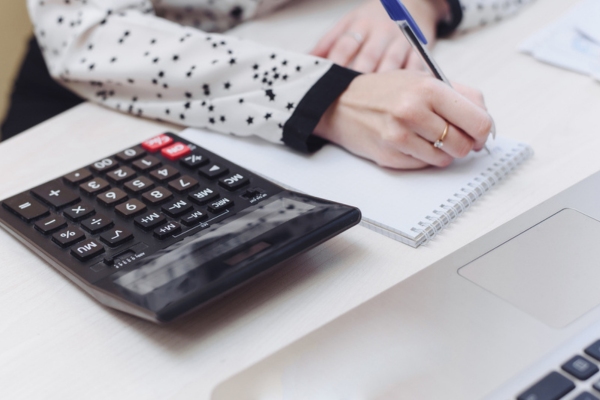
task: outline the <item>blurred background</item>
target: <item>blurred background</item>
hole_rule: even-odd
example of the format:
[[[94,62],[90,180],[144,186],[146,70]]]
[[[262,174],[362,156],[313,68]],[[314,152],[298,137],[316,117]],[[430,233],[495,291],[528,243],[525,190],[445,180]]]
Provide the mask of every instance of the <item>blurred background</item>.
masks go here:
[[[2,121],[6,112],[13,82],[25,52],[27,43],[32,31],[31,24],[27,13],[25,0],[0,0],[0,121]]]

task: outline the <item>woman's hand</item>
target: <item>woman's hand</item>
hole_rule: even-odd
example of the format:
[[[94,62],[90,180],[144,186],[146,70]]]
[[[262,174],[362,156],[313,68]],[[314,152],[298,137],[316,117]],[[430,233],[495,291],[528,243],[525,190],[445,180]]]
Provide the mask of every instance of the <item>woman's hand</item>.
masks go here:
[[[483,148],[493,123],[485,107],[481,92],[457,84],[453,88],[423,72],[399,70],[384,73],[367,74],[356,77],[339,99],[328,108],[315,130],[315,134],[335,143],[360,156],[374,161],[381,166],[397,169],[415,169],[430,166],[446,167],[456,158],[465,157],[472,149],[477,151]],[[440,149],[432,145],[442,136],[447,122],[450,128]]]
[[[379,0],[367,0],[363,4],[348,14],[340,21],[316,45],[311,54],[328,59],[342,66],[350,67],[362,73],[381,72],[402,68],[413,69],[420,69],[424,66],[417,53],[412,50],[411,46],[398,27],[390,18]],[[434,43],[437,22],[445,18],[449,11],[446,0],[403,0],[404,3],[428,40],[428,46],[432,47]]]

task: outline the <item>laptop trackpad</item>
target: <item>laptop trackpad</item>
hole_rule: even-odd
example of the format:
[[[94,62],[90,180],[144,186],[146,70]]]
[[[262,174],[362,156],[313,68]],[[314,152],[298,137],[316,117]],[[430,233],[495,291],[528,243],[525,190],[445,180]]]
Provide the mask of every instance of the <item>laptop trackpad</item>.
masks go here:
[[[600,222],[572,209],[564,209],[484,255],[459,269],[459,274],[512,304],[550,326],[556,328],[564,327],[600,303]]]

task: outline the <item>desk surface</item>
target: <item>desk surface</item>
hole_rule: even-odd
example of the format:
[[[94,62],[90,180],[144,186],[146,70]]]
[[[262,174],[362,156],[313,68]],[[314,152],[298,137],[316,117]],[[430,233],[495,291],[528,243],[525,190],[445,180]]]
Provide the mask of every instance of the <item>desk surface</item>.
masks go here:
[[[435,240],[416,250],[359,226],[298,257],[232,295],[180,321],[166,326],[157,326],[103,307],[0,229],[0,305],[0,385],[3,395],[12,398],[161,398],[206,398],[217,383],[258,361],[583,178],[599,170],[600,85],[589,78],[542,64],[515,51],[518,42],[562,14],[575,1],[543,0],[532,5],[516,17],[480,31],[441,43],[434,54],[450,78],[482,89],[500,134],[530,143],[536,152],[533,158],[474,205],[472,209],[444,230]],[[165,125],[121,115],[91,104],[84,104],[0,145],[0,199],[43,182],[165,130]],[[324,3],[313,0],[297,4],[277,15],[238,28],[236,34],[279,45],[305,50],[350,4],[342,0]],[[301,44],[294,33],[310,31]],[[314,29],[306,30],[307,19]],[[277,28],[277,37],[270,35]]]

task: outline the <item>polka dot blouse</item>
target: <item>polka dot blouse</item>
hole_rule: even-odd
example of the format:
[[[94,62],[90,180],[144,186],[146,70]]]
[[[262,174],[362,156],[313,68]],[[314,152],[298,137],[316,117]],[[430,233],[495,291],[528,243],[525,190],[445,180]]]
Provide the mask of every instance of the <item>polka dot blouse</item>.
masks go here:
[[[320,58],[270,47],[222,34],[228,29],[246,20],[271,12],[289,0],[27,0],[36,35],[51,74],[58,81],[84,98],[114,109],[134,115],[237,135],[257,135],[272,142],[284,143],[301,151],[315,151],[324,142],[311,133],[327,108],[346,88],[357,73]],[[512,13],[525,1],[471,0],[449,0],[453,12],[454,28],[470,28]]]

